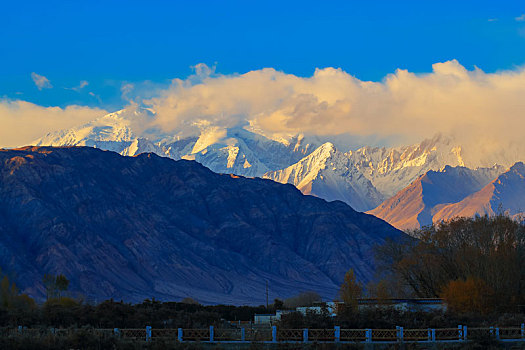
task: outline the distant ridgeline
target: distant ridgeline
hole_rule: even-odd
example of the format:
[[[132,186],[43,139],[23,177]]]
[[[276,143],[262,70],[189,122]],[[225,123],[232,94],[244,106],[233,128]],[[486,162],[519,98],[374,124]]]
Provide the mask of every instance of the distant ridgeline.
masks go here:
[[[252,179],[216,174],[196,162],[171,160],[153,154],[125,157],[112,152],[86,147],[28,147],[0,152],[0,268],[13,277],[22,291],[38,298],[44,297],[43,275],[48,274],[64,274],[70,281],[69,289],[99,301],[110,298],[134,302],[153,297],[162,300],[179,300],[188,296],[204,303],[263,304],[266,298],[265,288],[268,280],[270,298],[286,298],[306,290],[316,291],[325,299],[334,300],[346,270],[352,268],[359,280],[365,283],[374,276],[372,247],[388,238],[398,239],[405,235],[380,219],[357,212],[343,202],[330,202],[303,194],[294,187],[258,178]]]
[[[128,108],[105,115],[83,125],[47,134],[31,143],[38,146],[88,146],[116,152],[122,155],[131,156],[147,152],[178,160],[183,159],[194,160],[215,172],[254,177],[263,177],[282,183],[293,184],[305,194],[311,194],[330,201],[341,200],[359,212],[375,209],[373,213],[400,229],[415,228],[431,223],[434,215],[445,204],[457,203],[485,186],[522,158],[523,149],[510,147],[505,151],[478,157],[476,151],[464,149],[454,137],[439,134],[415,144],[396,147],[362,147],[354,150],[345,145],[352,139],[344,136],[332,137],[320,137],[313,135],[269,135],[251,125],[239,125],[228,128],[218,125],[202,125],[188,129],[184,127],[168,132],[157,129],[149,129],[145,132],[135,126],[139,124],[149,125],[154,118],[149,110],[137,107]],[[484,215],[484,209],[477,206],[478,200],[440,213],[435,219],[449,217],[458,211],[462,214],[474,211]],[[501,204],[505,210],[524,205],[523,200],[518,203],[503,200],[490,206],[495,209]]]

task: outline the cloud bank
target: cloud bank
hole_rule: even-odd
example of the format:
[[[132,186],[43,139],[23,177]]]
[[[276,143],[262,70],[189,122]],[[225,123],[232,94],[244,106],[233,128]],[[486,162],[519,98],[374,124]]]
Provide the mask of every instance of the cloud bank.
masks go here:
[[[70,128],[87,122],[107,113],[107,111],[101,109],[72,105],[63,109],[58,107],[43,107],[29,102],[21,101],[0,100],[0,147],[7,148],[28,145],[33,141],[49,132]]]
[[[406,144],[420,141],[440,133],[454,136],[459,143],[466,145],[476,157],[483,158],[490,152],[496,160],[498,155],[511,149],[518,158],[523,159],[525,154],[525,68],[489,73],[476,68],[469,70],[455,60],[433,64],[430,73],[416,74],[400,68],[379,82],[362,81],[338,68],[317,69],[311,77],[300,77],[270,68],[253,71],[244,74],[222,75],[215,73],[215,69],[202,64],[195,66],[196,74],[184,80],[174,79],[169,87],[151,89],[131,98],[133,85],[123,86],[122,93],[133,104],[145,104],[157,113],[153,123],[142,128],[154,127],[170,133],[179,133],[183,130],[197,130],[205,125],[221,128],[250,124],[269,134],[292,134],[301,133],[325,136],[347,135],[360,140],[379,139],[391,144]],[[3,145],[24,144],[19,140],[39,137],[46,132],[72,126],[101,114],[101,110],[72,106],[65,109],[49,109],[23,102],[4,102],[0,107],[0,124],[3,130],[15,128],[16,132],[6,131],[0,137]],[[21,134],[18,142],[15,134]]]
[[[174,79],[169,89],[160,92],[160,96],[146,101],[157,113],[156,123],[165,130],[170,131],[198,122],[227,127],[248,122],[255,124],[267,132],[282,133],[295,133],[300,132],[321,135],[346,134],[360,136],[372,136],[395,139],[402,143],[416,142],[439,133],[454,135],[462,143],[493,150],[512,144],[525,145],[523,133],[525,125],[525,72],[524,68],[494,73],[486,73],[479,69],[468,70],[455,60],[434,64],[430,73],[416,74],[400,69],[384,78],[381,82],[362,81],[339,69],[331,68],[317,69],[312,77],[304,78],[270,69],[257,70],[240,75],[204,75],[199,83]],[[212,72],[200,66],[199,73]]]

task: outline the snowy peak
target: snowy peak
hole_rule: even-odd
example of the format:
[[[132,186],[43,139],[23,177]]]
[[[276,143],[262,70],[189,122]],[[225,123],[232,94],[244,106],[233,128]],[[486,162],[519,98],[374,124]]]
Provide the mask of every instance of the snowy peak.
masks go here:
[[[139,147],[136,134],[134,133],[133,128],[139,129],[138,125],[146,125],[149,119],[152,118],[152,113],[145,109],[137,108],[126,109],[105,115],[90,122],[80,126],[70,129],[48,134],[32,143],[37,146],[87,146],[109,150],[125,155],[135,155],[138,150],[145,149],[159,151],[150,141],[143,139],[140,143],[143,145],[150,143],[146,148]]]
[[[134,156],[138,155],[142,153],[150,153],[161,154],[162,150],[156,145],[155,145],[148,140],[143,138],[136,138],[132,140],[128,147],[124,149],[121,153],[121,155],[128,156]]]
[[[282,143],[251,132],[241,127],[209,131],[205,134],[201,134],[190,153],[184,156],[185,159],[193,159],[204,165],[215,172],[222,173],[231,173],[250,177],[261,176],[266,172],[283,168],[297,161],[312,151],[312,144],[305,142],[303,138],[298,140],[293,138],[287,143]]]
[[[455,144],[452,139],[438,135],[434,138],[425,140],[419,144],[408,146],[390,148],[364,147],[354,152],[349,152],[348,156],[355,165],[373,184],[385,198],[389,198],[399,191],[406,187],[420,176],[431,170],[441,170],[445,165],[454,166],[464,166],[462,155],[461,147]]]
[[[263,177],[282,183],[290,183],[294,185],[305,194],[311,194],[311,182],[319,177],[320,172],[327,167],[328,161],[330,159],[336,154],[336,150],[333,144],[328,142],[322,145],[309,155],[305,157],[298,162],[284,169],[266,173]],[[337,156],[342,156],[339,152]]]
[[[84,125],[62,131],[51,133],[32,143],[39,146],[87,146],[114,151],[122,155],[134,155],[140,152],[151,152],[174,159],[193,159],[218,173],[231,173],[247,176],[262,176],[265,172],[284,168],[308,155],[318,146],[315,141],[302,135],[291,136],[278,141],[245,129],[241,126],[227,128],[206,124],[195,124],[191,132],[174,131],[170,136],[152,127],[155,115],[149,110],[137,107],[132,107],[108,114]]]
[[[366,177],[356,169],[352,165],[344,154],[338,151],[332,143],[328,142],[322,145],[308,156],[302,159],[298,162],[284,169],[266,173],[263,177],[282,183],[289,183],[294,185],[305,194],[312,194],[330,201],[335,200],[340,200],[346,202],[355,209],[359,211],[364,211],[376,205],[381,202],[382,196],[374,187]]]
[[[154,112],[135,106],[117,112],[108,114],[81,126],[49,134],[34,142],[37,146],[86,146],[114,151],[122,155],[132,156],[145,152],[151,152],[174,159],[185,159],[197,161],[217,173],[227,173],[252,177],[266,177],[278,182],[294,184],[304,193],[318,196],[327,200],[341,200],[362,211],[377,207],[386,198],[390,198],[427,173],[420,185],[423,190],[427,182],[437,181],[429,171],[462,172],[454,167],[460,166],[477,167],[480,161],[474,161],[453,138],[439,135],[415,145],[388,148],[384,147],[365,147],[344,153],[337,149],[333,143],[314,135],[267,134],[255,125],[240,125],[228,128],[203,121],[183,126],[167,134],[156,127]],[[422,193],[416,197],[422,197],[421,204],[424,208],[433,208],[437,200],[441,206],[443,200]],[[426,211],[420,208],[414,223],[427,222],[420,217]],[[501,159],[516,158],[519,152],[510,150],[508,157],[502,154]],[[482,183],[486,184],[486,178],[480,175]]]
[[[214,144],[220,141],[225,137],[227,133],[225,129],[217,127],[210,127],[203,130],[195,143],[191,152],[192,154],[200,152]]]
[[[331,157],[335,154],[336,150],[335,146],[331,143],[330,142],[326,142],[317,149],[316,149],[314,153],[316,156],[316,158],[323,159],[327,159]]]

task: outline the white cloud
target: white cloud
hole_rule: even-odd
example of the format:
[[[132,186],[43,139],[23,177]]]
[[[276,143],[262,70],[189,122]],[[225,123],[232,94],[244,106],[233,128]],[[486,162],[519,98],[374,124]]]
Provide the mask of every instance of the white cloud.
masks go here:
[[[381,82],[362,81],[339,69],[331,68],[317,69],[313,76],[304,78],[267,68],[240,75],[204,77],[201,83],[195,84],[188,80],[174,79],[170,88],[160,92],[160,96],[146,101],[157,113],[156,123],[166,131],[190,127],[200,121],[206,121],[213,125],[225,127],[249,123],[255,124],[269,133],[293,133],[300,132],[324,135],[348,134],[364,137],[392,138],[404,143],[420,141],[437,133],[454,134],[463,142],[484,149],[491,145],[503,149],[510,141],[525,146],[523,135],[525,123],[525,70],[521,69],[491,73],[486,73],[477,68],[469,71],[455,60],[434,64],[432,73],[416,74],[400,69],[384,78]]]
[[[515,17],[515,20],[520,22],[525,21],[525,14],[523,14],[517,17]]]
[[[85,87],[90,84],[89,83],[89,82],[85,80],[81,80],[83,81],[80,81],[79,85],[71,88],[66,88],[64,89],[72,90],[78,92],[79,92]]]
[[[53,107],[43,107],[29,102],[18,100],[0,100],[0,147],[16,147],[26,145],[49,132],[73,127],[87,122],[107,113],[107,112],[101,109],[72,105],[65,108]]]
[[[209,67],[209,66],[203,63],[199,63],[194,66],[190,67],[195,71],[195,77],[201,78],[202,79],[207,78],[215,74],[216,66]]]
[[[195,67],[196,74],[185,80],[174,79],[168,88],[146,84],[148,89],[136,88],[142,84],[124,84],[121,89],[124,98],[132,104],[145,103],[155,111],[153,125],[144,125],[141,129],[160,128],[166,132],[193,133],[203,124],[220,128],[251,124],[269,134],[287,134],[304,133],[330,137],[348,135],[355,140],[384,140],[401,144],[416,142],[439,133],[456,136],[457,140],[471,150],[471,158],[497,159],[498,152],[506,152],[512,146],[522,160],[525,155],[525,98],[525,68],[489,73],[476,68],[469,70],[455,60],[433,64],[431,73],[417,74],[399,69],[379,82],[359,80],[340,69],[332,68],[317,69],[311,77],[301,77],[267,68],[242,74],[222,75],[202,64]],[[50,131],[66,128],[88,121],[105,112],[99,109],[75,106],[64,108],[46,108],[21,101],[0,102],[0,146],[22,145]]]
[[[38,89],[41,90],[45,88],[47,89],[53,87],[48,79],[44,76],[38,74],[34,72],[32,72],[31,75],[31,77]]]
[[[126,83],[121,86],[121,97],[122,99],[131,103],[134,103],[132,98],[131,95],[131,94],[135,88],[135,85],[131,83]]]

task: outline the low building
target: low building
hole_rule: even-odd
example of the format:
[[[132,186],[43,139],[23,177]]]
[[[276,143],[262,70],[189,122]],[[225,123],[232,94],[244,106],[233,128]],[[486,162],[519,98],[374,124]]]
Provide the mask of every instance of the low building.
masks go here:
[[[400,311],[413,312],[421,311],[425,312],[436,311],[446,311],[446,305],[442,299],[438,298],[392,298],[388,299],[366,298],[358,299],[358,309],[361,311],[373,308],[392,308]],[[302,307],[298,307],[294,310],[277,310],[275,314],[254,314],[254,325],[271,325],[281,320],[282,315],[292,312],[299,312],[304,315],[311,313],[316,313],[320,314],[325,313],[332,317],[336,317],[338,307],[345,304],[342,302],[318,302],[312,306]]]
[[[321,303],[316,303],[312,306],[304,307],[298,307],[297,306],[296,311],[301,313],[305,315],[309,312],[321,314],[326,313],[335,318],[337,309],[337,304],[341,304],[343,303],[335,302],[323,302]]]
[[[254,324],[258,325],[259,324],[271,324],[276,321],[276,315],[274,314],[255,314],[254,317]]]
[[[358,306],[359,310],[365,310],[369,308],[393,308],[397,310],[414,312],[417,311],[426,311],[426,312],[439,310],[444,312],[446,309],[446,305],[442,299],[438,298],[394,298],[388,299],[366,298],[358,299]],[[344,305],[344,302],[324,302],[320,303],[317,303],[312,306],[306,307],[299,307],[295,310],[305,315],[309,312],[320,313],[326,312],[331,316],[336,317],[338,305]]]
[[[275,323],[276,321],[280,321],[283,314],[287,314],[288,313],[293,312],[293,310],[277,310],[275,314],[255,314],[254,317],[254,324],[259,325],[264,324],[271,325]]]
[[[358,299],[358,304],[359,310],[364,310],[368,308],[375,308],[382,307],[393,308],[400,311],[414,312],[419,311],[423,311],[427,312],[432,311],[446,311],[446,305],[442,299],[438,298],[394,298],[386,299],[368,298]]]

